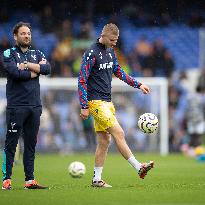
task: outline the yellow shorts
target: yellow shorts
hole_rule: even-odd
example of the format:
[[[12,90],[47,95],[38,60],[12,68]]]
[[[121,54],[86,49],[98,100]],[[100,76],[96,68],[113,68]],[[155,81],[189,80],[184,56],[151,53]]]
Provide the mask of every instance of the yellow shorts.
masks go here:
[[[94,120],[94,125],[95,131],[105,131],[105,133],[107,129],[113,126],[118,123],[118,122],[115,115],[115,110],[114,106],[112,102],[108,102],[100,100],[92,100],[88,102],[89,110],[90,114],[93,116]]]

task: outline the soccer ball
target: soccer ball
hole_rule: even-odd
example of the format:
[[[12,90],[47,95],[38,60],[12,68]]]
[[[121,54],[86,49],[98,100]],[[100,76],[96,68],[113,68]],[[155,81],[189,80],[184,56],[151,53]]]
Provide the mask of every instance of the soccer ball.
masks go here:
[[[73,177],[79,178],[83,176],[86,172],[86,168],[84,164],[83,163],[78,161],[76,161],[72,162],[70,165],[69,163],[68,170],[69,174]]]
[[[143,113],[145,114],[141,115],[138,121],[138,125],[140,129],[141,130],[145,133],[153,133],[158,127],[158,120],[157,118],[154,114],[150,113]]]

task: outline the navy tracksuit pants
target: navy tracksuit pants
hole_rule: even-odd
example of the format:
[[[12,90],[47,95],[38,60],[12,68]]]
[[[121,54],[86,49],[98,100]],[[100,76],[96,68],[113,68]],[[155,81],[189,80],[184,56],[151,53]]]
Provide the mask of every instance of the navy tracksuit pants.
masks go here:
[[[20,135],[22,134],[24,142],[24,147],[23,160],[25,176],[25,180],[34,180],[34,166],[35,152],[35,148],[37,140],[37,136],[40,124],[40,118],[42,111],[42,106],[36,107],[19,106],[14,108],[7,108],[6,112],[7,134],[6,133],[5,147],[3,151],[3,163],[2,167],[3,175],[3,180],[11,178],[14,159],[16,148]]]

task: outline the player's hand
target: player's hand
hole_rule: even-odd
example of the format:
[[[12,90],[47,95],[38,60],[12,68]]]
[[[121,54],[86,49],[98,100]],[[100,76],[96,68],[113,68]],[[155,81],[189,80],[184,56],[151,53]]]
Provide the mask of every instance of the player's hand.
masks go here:
[[[24,63],[20,63],[18,66],[19,71],[20,70],[24,70],[25,68],[25,67]]]
[[[38,74],[32,71],[31,72],[31,78],[34,78],[38,76]]]
[[[40,61],[39,64],[46,64],[47,61],[44,59]]]
[[[89,115],[89,109],[81,109],[81,114],[80,115],[83,120],[87,119]]]
[[[150,89],[147,85],[143,84],[140,86],[140,91],[141,89],[144,94],[149,94],[150,93]]]

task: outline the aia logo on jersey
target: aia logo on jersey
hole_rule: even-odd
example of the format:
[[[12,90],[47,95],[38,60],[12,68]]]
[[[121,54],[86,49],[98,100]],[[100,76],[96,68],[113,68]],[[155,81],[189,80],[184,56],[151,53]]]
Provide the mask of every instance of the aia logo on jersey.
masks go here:
[[[100,64],[100,66],[99,70],[104,69],[109,69],[113,67],[113,62],[109,62],[109,63]]]

